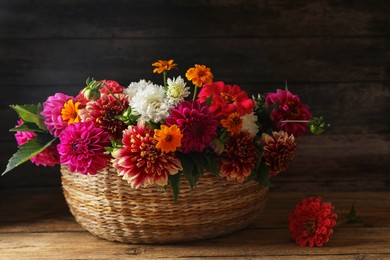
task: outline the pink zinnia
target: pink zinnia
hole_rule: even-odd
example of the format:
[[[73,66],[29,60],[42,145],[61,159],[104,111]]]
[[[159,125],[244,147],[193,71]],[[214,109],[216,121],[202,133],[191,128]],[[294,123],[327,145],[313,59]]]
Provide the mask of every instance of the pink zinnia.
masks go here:
[[[220,81],[221,82],[214,82],[209,84],[205,84],[198,95],[198,101],[205,102],[212,95],[212,99],[210,109],[215,115],[219,119],[223,117],[226,117],[233,112],[237,112],[241,115],[250,114],[252,111],[255,105],[254,101],[248,97],[248,94],[244,91],[237,85],[232,86]]]
[[[176,158],[173,152],[164,152],[157,148],[156,145],[158,141],[154,139],[154,130],[148,127],[144,127],[139,125],[140,126],[129,126],[129,128],[124,131],[122,141],[123,147],[118,149],[113,152],[113,166],[117,169],[120,176],[123,176],[123,179],[128,181],[132,188],[146,187],[155,183],[161,186],[166,186],[168,183],[168,176],[177,174],[182,168],[180,160]]]
[[[35,156],[34,156],[29,160],[38,166],[40,165],[47,166],[53,166],[57,164],[59,164],[59,155],[57,151],[56,146],[55,144],[51,144],[51,145],[41,152]],[[24,144],[28,141],[36,137],[38,135],[37,134],[31,131],[16,131],[15,136],[18,146],[20,146]],[[23,124],[23,120],[19,120],[17,126],[15,127],[17,127]]]
[[[239,182],[243,182],[251,173],[255,166],[257,159],[257,149],[254,143],[253,139],[248,132],[242,132],[238,134],[231,136],[226,144],[223,155],[223,158],[220,162],[219,169],[222,175],[226,177],[228,181],[235,180]]]
[[[108,90],[107,91],[107,87],[109,88],[112,94],[123,93],[123,91],[124,87],[120,85],[117,81],[111,80],[102,80],[100,81],[106,84],[100,89],[100,93],[105,94],[110,94]]]
[[[41,113],[44,117],[44,122],[49,132],[57,138],[63,130],[68,126],[68,121],[62,119],[62,109],[64,108],[64,104],[71,100],[76,101],[74,97],[60,93],[58,93],[53,96],[48,97],[48,98],[43,104],[43,110]]]
[[[205,103],[201,103],[196,100],[194,101],[185,101],[179,104],[179,106],[173,109],[170,116],[166,120],[166,125],[169,126],[176,124],[180,129],[183,136],[181,142],[181,148],[183,153],[189,153],[194,151],[201,152],[210,145],[211,141],[217,136],[217,131],[218,121],[214,118],[213,114]]]
[[[337,215],[334,212],[334,206],[329,202],[323,202],[321,197],[311,197],[307,198],[303,198],[301,202],[297,204],[295,208],[291,213],[288,219],[290,235],[297,244],[301,246],[321,246],[329,241],[330,237],[333,232],[333,228],[336,224]]]
[[[307,132],[308,128],[307,122],[282,122],[290,120],[294,121],[297,120],[310,121],[312,115],[309,111],[309,107],[305,104],[302,104],[299,97],[286,90],[277,89],[276,93],[268,93],[266,96],[266,107],[274,106],[272,105],[279,103],[279,106],[271,112],[271,120],[276,123],[275,130],[282,130],[294,135],[295,136],[300,136]]]
[[[101,128],[95,127],[92,121],[85,122],[82,122],[69,125],[60,135],[60,143],[57,147],[60,155],[60,160],[61,164],[68,165],[71,172],[78,172],[84,174],[96,174],[101,169],[105,167],[109,156],[106,152],[105,147],[110,146],[109,134]]]

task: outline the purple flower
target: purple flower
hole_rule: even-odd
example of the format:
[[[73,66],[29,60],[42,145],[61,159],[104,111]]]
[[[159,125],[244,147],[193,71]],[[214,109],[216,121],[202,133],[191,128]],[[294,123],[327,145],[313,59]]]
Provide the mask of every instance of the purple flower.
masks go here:
[[[60,143],[57,147],[60,157],[61,164],[68,165],[71,172],[78,172],[84,174],[96,174],[101,169],[105,167],[110,156],[105,153],[105,147],[110,146],[109,134],[101,128],[95,127],[92,121],[87,121],[69,125],[60,135]]]
[[[179,106],[173,109],[170,116],[166,119],[166,125],[170,126],[174,124],[178,125],[183,135],[181,142],[182,152],[185,153],[189,153],[194,151],[198,152],[202,152],[206,147],[210,145],[212,140],[217,136],[217,131],[218,121],[214,118],[213,114],[205,103],[201,103],[196,100],[194,101],[185,101],[179,104]]]
[[[44,117],[44,122],[49,132],[57,138],[63,130],[68,126],[68,121],[62,119],[62,109],[64,108],[64,104],[68,102],[71,98],[75,102],[76,102],[74,98],[70,96],[60,93],[58,93],[53,96],[48,97],[48,98],[43,104],[43,110],[41,113]]]

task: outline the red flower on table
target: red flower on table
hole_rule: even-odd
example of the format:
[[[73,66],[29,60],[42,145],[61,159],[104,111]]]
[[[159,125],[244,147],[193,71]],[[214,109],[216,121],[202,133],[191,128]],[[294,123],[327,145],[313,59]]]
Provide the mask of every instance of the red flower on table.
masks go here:
[[[301,202],[297,204],[295,208],[291,213],[288,219],[289,225],[289,230],[292,238],[299,246],[321,246],[329,241],[330,237],[333,232],[333,228],[336,224],[337,215],[334,212],[334,206],[329,202],[323,202],[321,197],[310,197],[308,198],[304,198]]]

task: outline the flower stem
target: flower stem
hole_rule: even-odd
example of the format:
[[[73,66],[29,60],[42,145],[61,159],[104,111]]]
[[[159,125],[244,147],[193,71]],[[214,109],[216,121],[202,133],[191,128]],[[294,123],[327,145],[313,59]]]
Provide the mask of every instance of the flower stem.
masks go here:
[[[106,84],[104,84],[104,86],[110,94],[110,95],[114,96],[113,97],[116,101],[120,105],[122,109],[124,109],[124,105],[122,103],[112,92]]]
[[[197,95],[197,88],[198,88],[195,84],[194,88],[194,92],[193,99],[194,101]]]
[[[167,72],[165,71],[164,70],[163,75],[164,88],[166,91],[167,87]]]

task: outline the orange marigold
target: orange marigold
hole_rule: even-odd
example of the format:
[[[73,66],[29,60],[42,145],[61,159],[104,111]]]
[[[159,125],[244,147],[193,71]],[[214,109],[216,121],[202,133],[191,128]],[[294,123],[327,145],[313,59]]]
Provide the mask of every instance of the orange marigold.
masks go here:
[[[208,84],[212,83],[213,78],[213,74],[211,73],[210,68],[206,67],[205,65],[201,65],[195,64],[195,67],[188,69],[186,73],[186,76],[188,80],[192,81],[192,82],[195,86],[200,87],[204,84]]]
[[[73,100],[69,99],[68,102],[64,103],[64,106],[62,110],[61,109],[62,120],[67,121],[69,126],[69,124],[80,122],[80,119],[78,114],[80,102],[73,103]]]
[[[221,125],[226,128],[228,132],[229,132],[233,135],[239,134],[241,130],[242,126],[242,121],[243,121],[240,115],[241,114],[237,112],[233,112],[226,118],[228,119],[222,119],[221,121]]]
[[[180,128],[178,128],[178,126],[174,124],[169,127],[165,125],[161,125],[161,130],[157,129],[154,130],[154,139],[158,141],[157,145],[156,143],[156,148],[157,148],[164,152],[174,152],[177,148],[181,146],[181,140],[183,136],[181,133]]]
[[[172,69],[177,67],[177,64],[174,63],[174,60],[167,60],[169,61],[163,60],[158,60],[158,61],[153,63],[152,66],[156,67],[153,71],[154,73],[158,73],[160,74],[166,71],[168,71]]]

